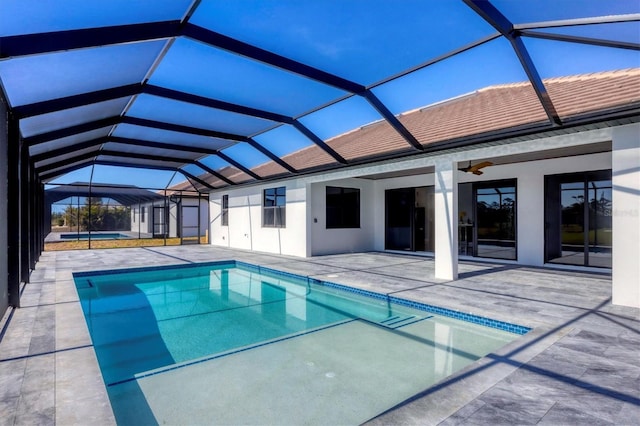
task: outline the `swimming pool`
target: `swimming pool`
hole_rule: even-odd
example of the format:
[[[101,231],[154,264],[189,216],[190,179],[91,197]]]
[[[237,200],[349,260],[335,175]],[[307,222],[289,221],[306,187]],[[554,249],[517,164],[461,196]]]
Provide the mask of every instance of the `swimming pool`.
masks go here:
[[[118,233],[96,233],[92,232],[91,234],[85,232],[83,233],[73,233],[61,234],[60,237],[61,240],[88,240],[89,238],[94,239],[126,239],[130,238],[129,236],[124,234]]]
[[[526,328],[313,279],[293,275],[238,262],[219,262],[206,264],[73,274],[102,373],[118,423],[227,423],[322,423],[359,424],[412,396],[527,332]]]

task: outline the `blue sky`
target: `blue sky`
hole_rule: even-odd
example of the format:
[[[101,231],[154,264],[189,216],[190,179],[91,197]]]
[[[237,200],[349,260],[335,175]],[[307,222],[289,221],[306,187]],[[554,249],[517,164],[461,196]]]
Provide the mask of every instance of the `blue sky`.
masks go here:
[[[496,32],[463,3],[446,0],[404,0],[400,2],[377,0],[326,0],[322,2],[301,2],[297,0],[203,1],[189,22],[232,36],[366,86]],[[189,39],[178,39],[148,80],[153,84],[297,117],[314,107],[343,96],[343,91],[206,46]],[[396,114],[496,84],[524,81],[526,76],[510,44],[505,39],[498,39],[474,49],[373,89],[374,93]],[[0,34],[57,30],[89,26],[133,23],[148,20],[179,19],[190,1],[113,0],[109,2],[66,1],[63,9],[49,7],[54,3],[32,0],[4,0],[4,10],[32,12],[30,21],[18,24],[5,13],[0,17]],[[255,139],[280,156],[309,145],[310,141],[288,126],[261,133],[273,127],[273,122],[186,105],[150,96],[140,96],[130,107],[131,116],[151,114],[157,120],[187,119],[190,125],[245,135],[260,133]],[[606,48],[526,38],[524,43],[543,78],[640,66],[640,54],[636,51]],[[633,0],[602,1],[544,0],[533,2],[495,0],[494,4],[516,23],[627,13],[640,13],[640,2]],[[324,110],[299,118],[323,140],[380,119],[379,114],[361,97],[353,97]],[[165,187],[173,172],[95,166],[94,181],[133,184],[143,187]],[[126,47],[126,54],[108,76],[111,85],[141,78],[155,56],[156,44],[138,48]],[[544,30],[640,43],[640,26],[636,23]],[[246,145],[229,148],[225,153],[250,168],[267,159]],[[54,86],[62,91],[83,76],[71,71],[68,76],[53,76]],[[85,168],[56,180],[62,182],[87,181],[92,169]],[[72,55],[64,68],[81,67],[92,58],[90,52]],[[215,158],[203,160],[209,167],[224,167],[227,163]]]

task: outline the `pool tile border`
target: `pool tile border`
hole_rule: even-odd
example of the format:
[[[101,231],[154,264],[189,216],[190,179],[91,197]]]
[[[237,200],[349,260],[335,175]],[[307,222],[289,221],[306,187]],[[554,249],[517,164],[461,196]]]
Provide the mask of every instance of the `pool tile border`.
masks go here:
[[[235,261],[235,265],[251,272],[267,273],[276,276],[305,280],[310,284],[328,287],[380,300],[386,301],[400,305],[468,322],[521,335],[527,334],[532,328],[520,325],[497,320],[477,315],[470,313],[466,313],[428,304],[417,302],[367,290],[359,289],[331,282],[303,276],[270,268],[258,266],[239,261]]]

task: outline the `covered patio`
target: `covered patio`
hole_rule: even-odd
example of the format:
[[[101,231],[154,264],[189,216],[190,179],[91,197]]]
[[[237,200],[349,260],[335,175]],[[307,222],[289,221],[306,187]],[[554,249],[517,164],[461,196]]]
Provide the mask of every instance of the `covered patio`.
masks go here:
[[[0,325],[0,405],[4,414],[1,424],[111,424],[115,422],[100,373],[72,278],[72,272],[234,259],[369,290],[532,327],[531,332],[376,418],[369,420],[372,424],[633,424],[640,415],[640,360],[637,355],[640,338],[640,314],[637,309],[611,305],[611,275],[561,271],[487,262],[461,262],[459,281],[446,281],[434,278],[433,258],[373,252],[322,256],[306,259],[205,246],[182,246],[108,250],[45,252],[36,266],[30,283],[22,288],[22,308],[11,312]]]
[[[11,0],[0,5],[0,414],[0,424],[122,424],[112,410],[73,279],[74,272],[235,260],[529,327],[533,331],[367,421],[375,424],[635,424],[640,416],[640,213],[640,4],[637,0],[516,2],[506,0],[273,2],[194,0],[41,2],[34,0]],[[44,243],[52,222],[48,190],[63,187],[76,197],[76,230],[80,241],[81,198],[124,196],[131,184],[159,191],[145,201],[139,193],[131,203],[129,232],[163,239],[163,246],[47,252]],[[167,246],[172,229],[199,243],[204,233],[209,245]],[[197,225],[172,218],[171,204],[185,210]]]

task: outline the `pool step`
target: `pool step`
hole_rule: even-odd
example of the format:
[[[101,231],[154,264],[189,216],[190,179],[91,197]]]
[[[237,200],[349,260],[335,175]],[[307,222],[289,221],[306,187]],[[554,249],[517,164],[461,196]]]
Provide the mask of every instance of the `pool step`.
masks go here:
[[[395,315],[377,323],[387,328],[396,329],[405,326],[427,319],[431,318],[434,316],[421,317],[413,315],[405,316]]]

